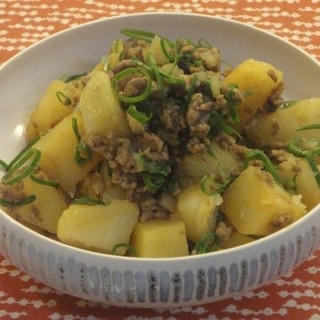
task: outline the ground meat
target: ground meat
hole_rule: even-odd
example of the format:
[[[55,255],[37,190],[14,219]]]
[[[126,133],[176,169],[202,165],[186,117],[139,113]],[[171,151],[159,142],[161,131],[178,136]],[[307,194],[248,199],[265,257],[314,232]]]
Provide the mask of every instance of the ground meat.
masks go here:
[[[184,115],[181,107],[176,104],[174,100],[166,100],[159,109],[159,116],[160,126],[158,126],[158,133],[169,145],[174,146],[180,144],[181,140],[181,136],[180,134],[184,131],[186,127],[186,123]]]
[[[23,191],[24,191],[24,185],[23,181],[19,181],[19,182],[15,184],[12,186],[8,186],[4,184],[0,183],[0,192],[1,198],[9,202],[17,202],[24,198],[26,196]]]
[[[111,133],[106,136],[92,135],[86,138],[86,143],[96,152],[100,153],[105,157],[107,164],[110,169],[112,182],[117,185],[126,190],[126,198],[131,201],[136,202],[140,207],[141,215],[141,219],[147,219],[153,217],[163,217],[168,215],[168,211],[160,206],[155,199],[155,193],[147,188],[141,175],[141,168],[136,162],[134,154],[145,157],[146,161],[150,161],[153,163],[160,163],[164,169],[169,159],[169,155],[166,144],[160,137],[152,133],[146,132],[132,140],[125,138],[116,138]],[[170,172],[170,168],[168,163],[166,171]]]
[[[140,95],[144,93],[147,87],[148,83],[148,79],[144,76],[135,74],[130,74],[132,75],[129,75],[123,79],[117,81],[117,89],[120,95],[122,95],[126,97],[135,97]]]
[[[208,148],[210,145],[210,140],[206,138],[202,139],[196,138],[198,137],[193,137],[188,141],[187,146],[188,151],[193,154],[207,152]]]
[[[246,155],[249,150],[249,148],[243,145],[237,143],[236,139],[233,137],[229,135],[222,133],[222,134],[218,136],[216,140],[223,149],[229,152],[234,154],[235,156],[244,161],[246,159]]]
[[[272,231],[277,231],[287,226],[293,222],[292,216],[291,215],[287,213],[283,213],[283,214],[278,216],[273,219],[271,225]]]
[[[213,48],[201,47],[196,49],[193,53],[193,58],[196,60],[200,60],[203,62],[204,70],[210,70],[208,71],[218,72],[220,69],[220,54],[218,48]]]
[[[203,138],[207,136],[210,131],[211,127],[208,121],[212,111],[214,108],[214,102],[211,100],[207,101],[206,102],[202,93],[197,93],[192,96],[186,115],[186,121],[190,129],[190,135],[194,137]]]
[[[137,139],[138,147],[143,154],[146,158],[152,161],[161,162],[165,162],[169,160],[169,153],[166,145],[164,141],[158,136],[155,134],[146,132],[141,135],[143,136],[137,137]]]
[[[117,74],[117,73],[131,67],[136,67],[136,63],[134,62],[130,59],[124,59],[126,60],[122,60],[114,67],[113,67],[111,71],[113,75]]]
[[[135,57],[140,60],[143,61],[144,54],[143,53],[144,48],[148,45],[147,44],[145,41],[134,39],[129,39],[124,42],[123,59],[130,59],[133,57]]]
[[[281,81],[275,90],[274,90],[272,94],[268,99],[266,105],[266,111],[271,112],[275,111],[278,108],[284,103],[284,100],[282,95],[284,90],[284,83],[282,82]]]
[[[218,241],[223,241],[229,238],[232,232],[232,228],[225,223],[224,222],[220,222],[217,226],[215,233],[216,237],[220,240]]]
[[[140,220],[143,221],[147,220],[151,218],[167,218],[169,215],[169,211],[163,207],[158,203],[156,199],[150,197],[140,200],[140,208],[142,212],[140,216]]]

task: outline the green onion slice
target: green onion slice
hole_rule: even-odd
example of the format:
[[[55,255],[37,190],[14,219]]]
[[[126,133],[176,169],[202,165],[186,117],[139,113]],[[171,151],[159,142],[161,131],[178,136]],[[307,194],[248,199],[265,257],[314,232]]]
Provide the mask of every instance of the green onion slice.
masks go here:
[[[0,169],[5,172],[7,172],[9,168],[9,165],[4,161],[0,159]]]
[[[86,73],[82,73],[84,74],[80,74],[70,75],[66,74],[61,77],[60,80],[66,83],[71,82],[75,80],[77,80],[86,75]]]
[[[148,42],[151,42],[156,35],[156,34],[151,32],[135,29],[122,29],[120,32],[124,35],[128,36],[128,37],[136,39],[141,40]]]
[[[229,107],[231,118],[234,123],[239,123],[240,119],[238,113],[237,107],[241,102],[237,97],[234,91],[234,89],[238,89],[238,85],[236,84],[230,84],[227,86],[230,90],[226,93],[224,93],[224,96],[226,100]]]
[[[139,122],[143,124],[144,124],[148,123],[151,118],[152,118],[153,114],[154,113],[150,113],[149,116],[142,112],[137,110],[136,105],[132,104],[131,103],[126,111],[130,116]]]
[[[8,164],[7,169],[9,170],[22,156],[23,155],[41,138],[41,136],[38,136],[33,139],[11,160],[12,161]]]
[[[161,174],[154,174],[147,172],[141,172],[142,178],[147,189],[153,192],[157,192],[162,186],[165,181],[165,176]]]
[[[227,180],[223,183],[218,183],[215,178],[215,177],[210,175],[206,175],[201,179],[200,184],[201,189],[205,194],[210,195],[220,194],[223,193],[225,191],[232,181],[232,179],[229,179]]]
[[[277,182],[279,182],[281,181],[279,177],[278,171],[276,167],[272,162],[268,156],[261,150],[257,149],[253,149],[249,151],[246,156],[247,162],[257,159],[262,161],[264,165],[266,171],[270,173]]]
[[[216,238],[214,232],[207,232],[202,238],[195,246],[193,250],[193,253],[196,254],[202,254],[210,252],[217,251],[218,250],[218,246],[216,240]]]
[[[301,127],[296,130],[298,131],[302,131],[307,130],[320,129],[320,123],[315,123],[317,124],[306,125]]]
[[[163,98],[164,98],[164,92],[163,79],[160,73],[160,71],[158,67],[155,59],[153,55],[149,53],[147,56],[148,61],[154,73],[158,87],[159,90]]]
[[[310,153],[307,153],[306,156],[306,158],[315,176],[315,178],[317,182],[319,187],[320,187],[320,172],[317,164],[315,160],[314,154]]]
[[[82,198],[78,198],[74,200],[72,204],[83,205],[104,205],[104,202],[100,200],[89,197],[84,197]]]
[[[292,139],[288,144],[288,150],[293,154],[298,157],[306,157],[308,153],[314,154],[315,155],[319,155],[320,153],[320,141],[316,139],[307,139],[299,137]]]
[[[81,141],[81,136],[80,136],[76,118],[72,118],[72,127],[78,143],[75,149],[75,154],[74,158],[76,163],[80,166],[85,164],[91,160],[93,155],[91,148],[85,144]]]
[[[69,105],[72,103],[71,99],[61,91],[57,91],[56,94],[56,95],[59,101],[60,102],[64,105],[68,106]]]
[[[136,103],[140,102],[144,100],[149,96],[151,89],[152,82],[150,77],[147,71],[144,70],[144,68],[138,68],[130,67],[128,68],[123,70],[116,74],[112,79],[112,86],[114,90],[117,94],[119,99],[123,102],[128,103]],[[145,77],[147,80],[147,84],[145,89],[140,95],[136,96],[126,96],[117,91],[117,86],[118,82],[125,80],[127,77],[136,76],[134,75]]]
[[[117,244],[113,247],[112,254],[115,255],[118,249],[123,248],[124,248],[136,257],[138,257],[138,255],[136,249],[134,247],[127,243],[121,243]]]
[[[6,174],[2,177],[2,181],[4,184],[11,185],[18,182],[29,175],[35,170],[36,170],[41,156],[41,152],[38,150],[34,148],[30,148],[10,167]]]
[[[19,207],[33,203],[36,199],[36,196],[34,195],[30,195],[18,201],[8,201],[4,199],[0,199],[0,205],[6,207]]]
[[[171,51],[173,50],[173,46],[174,46],[170,40],[161,37],[160,41],[160,45],[163,53],[167,59],[171,62],[173,62],[175,60],[175,56],[170,53],[167,48],[171,49]]]
[[[37,183],[47,186],[53,187],[57,188],[59,185],[59,183],[55,181],[45,179],[41,178],[38,176],[34,174],[31,174],[30,177],[30,179]]]

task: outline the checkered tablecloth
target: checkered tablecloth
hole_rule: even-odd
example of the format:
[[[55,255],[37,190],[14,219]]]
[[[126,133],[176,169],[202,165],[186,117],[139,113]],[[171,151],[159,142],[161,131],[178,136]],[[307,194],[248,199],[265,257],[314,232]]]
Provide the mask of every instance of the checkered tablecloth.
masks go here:
[[[86,22],[106,17],[131,13],[161,11],[188,12],[223,17],[251,24],[287,39],[300,47],[320,61],[320,0],[177,0],[173,1],[161,0],[36,0],[1,0],[0,5],[0,64],[32,44],[61,30]],[[19,270],[4,258],[0,256],[0,317],[4,319],[95,319],[166,320],[187,319],[218,320],[261,319],[320,320],[320,251],[289,274],[264,287],[235,298],[208,305],[161,310],[146,310],[119,308],[101,305],[81,300],[58,292],[37,282]]]

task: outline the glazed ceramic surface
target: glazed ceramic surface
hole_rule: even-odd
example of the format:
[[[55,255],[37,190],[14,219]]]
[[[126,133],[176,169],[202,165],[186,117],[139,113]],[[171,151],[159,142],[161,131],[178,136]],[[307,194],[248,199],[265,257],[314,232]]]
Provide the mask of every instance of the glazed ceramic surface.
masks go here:
[[[149,308],[202,304],[217,301],[261,286],[284,274],[301,263],[320,246],[320,209],[317,207],[303,218],[287,228],[273,235],[241,247],[203,255],[168,259],[142,259],[111,256],[90,252],[65,245],[36,233],[16,222],[4,213],[0,211],[0,251],[19,268],[38,280],[52,287],[80,298],[116,305]],[[222,58],[234,65],[246,59],[251,58],[267,61],[284,72],[286,99],[295,99],[313,97],[319,95],[320,65],[300,49],[274,36],[252,27],[232,21],[197,15],[166,13],[151,13],[110,18],[83,25],[55,35],[31,47],[12,59],[0,69],[1,108],[0,129],[1,142],[0,149],[0,158],[8,162],[24,146],[23,133],[24,125],[30,111],[41,96],[50,81],[64,74],[78,74],[90,70],[107,51],[112,41],[120,37],[120,30],[124,28],[142,29],[158,33],[169,38],[187,37],[193,40],[205,39],[220,49]]]

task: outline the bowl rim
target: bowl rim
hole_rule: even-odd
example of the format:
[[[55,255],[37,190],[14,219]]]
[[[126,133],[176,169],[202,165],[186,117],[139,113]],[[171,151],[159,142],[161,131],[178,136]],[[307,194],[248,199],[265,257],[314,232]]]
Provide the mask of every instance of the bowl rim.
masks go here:
[[[276,241],[278,238],[283,237],[288,233],[293,232],[300,227],[298,226],[317,214],[320,209],[320,204],[319,204],[302,217],[287,227],[265,237],[256,240],[250,243],[231,248],[199,255],[193,255],[169,258],[145,258],[122,256],[113,255],[105,253],[96,252],[72,246],[51,238],[38,232],[19,222],[0,209],[0,215],[16,229],[32,236],[35,240],[40,239],[50,246],[63,249],[70,253],[72,252],[100,259],[109,259],[127,263],[132,262],[136,264],[145,264],[146,262],[154,264],[163,263],[167,264],[172,263],[191,261],[202,259],[208,259],[226,256],[232,253],[240,253],[272,241]],[[42,45],[48,41],[54,40],[64,34],[72,33],[76,29],[84,29],[91,25],[103,23],[115,20],[138,18],[142,18],[148,16],[179,16],[189,18],[197,18],[223,22],[262,34],[266,37],[272,38],[298,52],[314,63],[320,70],[320,62],[314,57],[295,44],[284,38],[253,25],[237,20],[205,14],[178,12],[141,12],[123,15],[119,15],[101,18],[76,25],[54,33],[32,44],[10,58],[0,66],[0,73],[12,64],[27,52],[31,51]]]

